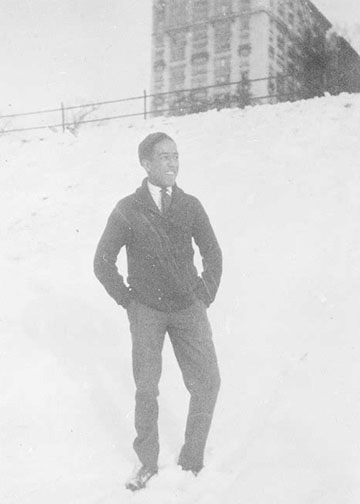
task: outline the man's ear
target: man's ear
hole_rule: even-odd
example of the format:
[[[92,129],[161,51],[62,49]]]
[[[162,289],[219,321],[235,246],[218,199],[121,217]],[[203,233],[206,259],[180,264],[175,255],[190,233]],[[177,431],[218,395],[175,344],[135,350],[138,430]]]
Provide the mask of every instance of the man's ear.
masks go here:
[[[144,158],[144,159],[141,160],[141,165],[145,170],[148,174],[150,170],[150,164],[149,160]]]

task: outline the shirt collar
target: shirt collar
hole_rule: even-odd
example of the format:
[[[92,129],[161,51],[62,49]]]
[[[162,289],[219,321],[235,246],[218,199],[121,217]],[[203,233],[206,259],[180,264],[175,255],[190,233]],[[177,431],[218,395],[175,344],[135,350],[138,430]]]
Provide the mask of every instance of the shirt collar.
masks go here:
[[[162,188],[153,184],[148,180],[147,181],[148,187],[150,192],[152,196],[158,196],[160,193]],[[172,193],[172,188],[173,187],[169,186],[167,188],[166,186],[166,191],[170,196]]]

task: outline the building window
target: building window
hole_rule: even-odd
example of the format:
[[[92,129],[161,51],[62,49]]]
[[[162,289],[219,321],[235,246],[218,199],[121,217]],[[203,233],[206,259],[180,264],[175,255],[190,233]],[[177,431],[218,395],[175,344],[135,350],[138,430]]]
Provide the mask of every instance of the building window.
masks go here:
[[[187,1],[185,0],[172,0],[169,4],[169,16],[172,23],[173,24],[178,25],[182,25],[187,23],[188,17],[188,10]]]
[[[305,22],[304,17],[304,13],[302,9],[298,9],[297,12],[297,16],[301,24]]]
[[[170,56],[172,61],[179,61],[185,59],[186,53],[186,33],[181,31],[173,32],[171,36],[170,49]]]
[[[283,72],[285,68],[285,62],[280,59],[279,60],[279,56],[276,61],[278,67],[279,67]]]
[[[285,61],[285,57],[283,52],[279,52],[278,51],[277,56],[278,61],[284,62]]]
[[[243,40],[249,39],[250,35],[250,18],[247,14],[246,16],[240,18],[240,39]]]
[[[193,52],[198,52],[206,49],[208,42],[208,34],[207,25],[195,25],[192,29],[192,46]]]
[[[284,51],[285,49],[285,41],[283,37],[279,36],[277,39],[277,45],[279,50]]]
[[[157,74],[155,75],[154,84],[154,91],[155,93],[159,93],[164,90],[163,89],[164,85],[164,81],[163,74]]]
[[[296,74],[296,67],[293,63],[289,63],[288,66],[288,74],[292,76],[295,76]]]
[[[232,0],[215,0],[215,15],[218,16],[227,16],[231,14],[232,12]]]
[[[193,21],[196,22],[206,20],[208,17],[208,11],[209,9],[208,0],[194,0],[193,7]]]
[[[248,16],[244,17],[240,19],[240,30],[243,31],[243,30],[248,31],[250,30],[250,17]]]
[[[251,0],[240,0],[240,9],[243,10],[247,10],[251,9]]]
[[[208,65],[208,56],[206,52],[202,54],[194,55],[192,58],[191,79],[192,77],[191,83],[191,87],[194,88],[202,87],[207,85]]]
[[[244,81],[249,81],[249,71],[242,71],[241,74],[241,80]]]
[[[174,91],[179,90],[184,88],[185,82],[185,65],[180,65],[182,66],[175,66],[170,69],[170,91]]]
[[[207,64],[203,64],[199,65],[194,65],[192,68],[192,76],[196,76],[200,75],[207,74]]]
[[[280,96],[284,94],[285,90],[285,80],[283,74],[279,73],[278,73],[276,77],[276,86],[278,93]]]
[[[287,27],[286,27],[282,24],[278,23],[277,26],[279,32],[284,36],[286,36],[287,31]]]
[[[154,88],[154,92],[155,94],[160,93],[163,91],[163,83],[159,84],[161,83],[156,83]]]
[[[207,78],[207,65],[197,65],[192,68],[192,81],[197,80],[197,81],[206,82]]]
[[[220,57],[217,57],[215,60],[215,66],[216,70],[218,68],[222,69],[225,68],[230,68],[230,56],[224,56]]]
[[[230,50],[231,40],[231,21],[223,21],[221,22],[216,22],[214,26],[215,53],[225,52]]]
[[[231,61],[230,56],[222,56],[224,57],[219,57],[215,58],[214,65],[214,72],[215,82],[216,84],[220,84],[230,82],[231,70]]]
[[[193,56],[192,61],[192,66],[191,70],[192,76],[192,87],[200,87],[206,85],[207,81],[208,63],[208,58],[207,54],[201,54]]]
[[[270,95],[274,95],[273,94],[276,90],[275,78],[271,78],[271,76],[268,81],[268,91]]]
[[[230,82],[230,76],[228,75],[220,75],[215,77],[215,83],[218,85],[225,84]]]
[[[244,45],[240,45],[239,48],[238,53],[239,51],[239,56],[244,58],[249,56],[251,52],[251,48],[250,44],[242,44]]]
[[[165,100],[163,96],[157,96],[153,98],[153,108],[156,110],[162,109],[164,106],[164,104]]]
[[[191,87],[194,88],[201,88],[206,86],[207,84],[207,73],[201,73],[203,74],[199,74],[192,77],[191,83]]]
[[[191,110],[194,112],[206,111],[208,108],[208,106],[207,89],[198,89],[196,90],[191,92],[190,97],[191,106]],[[198,87],[200,86],[194,86],[194,88]]]
[[[164,0],[160,0],[155,3],[154,2],[153,13],[153,21],[154,31],[157,31],[162,29],[164,25],[165,21],[166,3]]]
[[[154,44],[156,48],[160,48],[164,47],[164,39],[163,35],[156,35],[154,38]]]
[[[242,58],[244,59],[240,59],[240,68],[243,70],[247,70],[247,72],[250,68],[250,65],[249,58]]]
[[[165,61],[162,59],[158,59],[160,60],[156,60],[154,64],[154,70],[156,74],[162,73],[165,67]]]
[[[269,51],[269,57],[272,59],[274,59],[275,55],[275,51],[273,46],[270,45],[269,48],[268,53]]]
[[[248,31],[242,31],[240,34],[240,38],[242,42],[248,41],[250,37],[250,32]]]
[[[155,60],[158,61],[164,58],[164,49],[159,49],[155,51]]]
[[[205,51],[204,53],[200,53],[193,55],[192,60],[192,64],[195,65],[206,65],[208,61],[208,55]]]

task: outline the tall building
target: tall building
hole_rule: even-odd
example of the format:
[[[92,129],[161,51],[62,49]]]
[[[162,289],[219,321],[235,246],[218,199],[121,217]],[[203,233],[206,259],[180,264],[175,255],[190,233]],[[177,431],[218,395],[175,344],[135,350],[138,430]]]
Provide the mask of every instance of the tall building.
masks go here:
[[[160,112],[172,107],[185,107],[190,94],[180,91],[191,89],[191,99],[200,103],[225,99],[256,103],[271,103],[284,99],[304,96],[305,69],[303,64],[304,46],[310,35],[314,41],[322,39],[331,25],[310,0],[153,0],[152,64],[151,91],[153,95],[152,109]]]

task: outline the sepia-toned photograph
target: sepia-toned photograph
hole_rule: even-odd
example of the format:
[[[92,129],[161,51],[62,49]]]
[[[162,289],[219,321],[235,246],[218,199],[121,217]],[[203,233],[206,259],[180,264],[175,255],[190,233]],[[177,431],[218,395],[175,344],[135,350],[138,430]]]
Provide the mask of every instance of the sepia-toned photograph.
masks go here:
[[[360,2],[351,0],[2,0],[0,9],[2,77],[0,81],[0,467],[0,504],[360,504]]]

